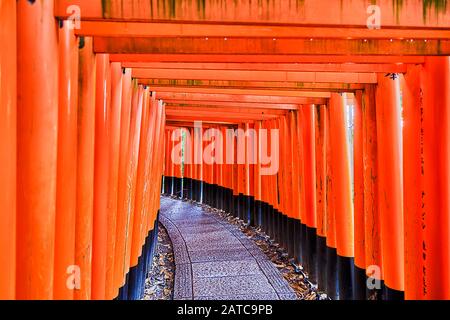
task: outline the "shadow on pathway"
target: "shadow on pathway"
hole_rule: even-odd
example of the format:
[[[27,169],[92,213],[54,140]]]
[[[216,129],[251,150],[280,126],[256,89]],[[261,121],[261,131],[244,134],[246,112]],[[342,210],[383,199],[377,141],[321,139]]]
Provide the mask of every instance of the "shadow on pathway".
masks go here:
[[[161,196],[161,207],[160,222],[165,226],[172,241],[175,260],[175,271],[174,300],[297,300],[296,295],[292,289],[275,266],[252,240],[248,239],[237,227],[221,220],[213,214],[208,212],[198,205]]]

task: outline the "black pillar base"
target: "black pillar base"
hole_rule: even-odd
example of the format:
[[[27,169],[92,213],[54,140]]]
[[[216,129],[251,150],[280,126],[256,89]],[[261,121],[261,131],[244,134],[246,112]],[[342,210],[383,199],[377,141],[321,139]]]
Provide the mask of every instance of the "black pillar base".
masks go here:
[[[327,251],[326,238],[321,236],[316,236],[317,262],[318,269],[317,276],[317,282],[319,290],[323,291],[325,292],[327,288]]]
[[[385,299],[384,294],[385,296],[385,288],[384,281],[375,279],[370,277],[366,277],[366,296],[368,300],[381,300]],[[369,288],[369,283],[371,286],[371,288]]]
[[[272,205],[268,205],[267,216],[267,232],[268,236],[272,239],[274,239],[274,217],[276,213],[275,211],[276,211],[274,207]]]
[[[354,268],[354,272],[353,293],[353,299],[356,300],[366,300],[366,296],[367,280],[366,273],[365,269],[359,268],[359,267],[355,265]]]
[[[335,300],[339,298],[338,288],[337,269],[337,252],[335,248],[333,248],[327,247],[327,283],[326,292],[329,297],[333,300]]]
[[[286,215],[283,214],[282,219],[283,224],[282,225],[282,234],[283,248],[288,252],[289,252],[291,244],[289,240],[289,234],[290,230],[289,225],[289,220],[290,218]]]
[[[255,198],[252,196],[248,196],[249,214],[249,222],[250,226],[255,227],[256,225],[255,202]]]
[[[231,214],[233,209],[233,193],[231,189],[226,189],[226,197],[225,210],[226,212]]]
[[[268,215],[268,204],[265,202],[261,202],[261,230],[266,234],[268,234],[268,228],[267,230],[268,223],[267,225]]]
[[[203,191],[202,198],[202,203],[209,205],[209,184],[210,183],[202,182],[203,187],[202,188],[202,193]]]
[[[238,196],[238,203],[237,218],[240,218],[238,219],[243,220],[244,210],[244,198],[243,194],[240,193]]]
[[[404,291],[397,291],[399,290],[392,289],[385,285],[384,288],[384,299],[386,300],[395,301],[399,301],[404,300]]]
[[[234,194],[233,195],[233,206],[232,215],[237,218],[238,216],[239,218],[239,196]]]
[[[288,216],[287,225],[287,243],[288,241],[287,249],[289,257],[290,257],[294,258],[295,254],[295,242],[294,238],[295,234],[295,219],[293,218],[289,218]]]
[[[185,177],[181,179],[182,183],[182,197],[184,200],[188,200],[189,199],[190,185],[190,179]]]
[[[217,208],[217,194],[218,188],[217,190],[217,185],[213,184],[211,184],[211,197],[210,206],[214,208]]]
[[[338,255],[337,258],[338,273],[339,295],[339,300],[349,300],[353,299],[353,281],[354,277],[353,273],[354,269],[354,258],[344,257]]]
[[[317,241],[316,236],[317,238],[317,233],[315,228],[311,228],[307,226],[306,227],[306,241],[308,257],[307,258],[308,269],[309,277],[312,282],[317,282],[317,276],[318,272],[317,267],[317,246],[316,248]]]
[[[246,224],[250,224],[251,222],[251,210],[250,206],[251,206],[250,196],[246,195],[245,194],[243,198],[244,200],[244,205],[243,220]]]
[[[255,200],[254,205],[254,219],[255,227],[260,228],[262,225],[262,202],[258,200]]]
[[[306,271],[307,271],[309,267],[308,260],[308,246],[307,239],[308,241],[307,234],[307,229],[305,224],[301,223],[300,226],[300,243],[301,249],[300,247],[301,255],[301,263]]]

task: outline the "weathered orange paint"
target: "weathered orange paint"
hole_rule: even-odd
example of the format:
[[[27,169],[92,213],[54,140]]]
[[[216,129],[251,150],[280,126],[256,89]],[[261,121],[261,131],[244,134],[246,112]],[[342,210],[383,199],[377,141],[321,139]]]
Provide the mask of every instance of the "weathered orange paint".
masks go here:
[[[119,164],[120,151],[121,119],[123,76],[121,64],[116,62],[110,64],[111,76],[111,100],[107,116],[108,120],[108,144],[109,152],[108,183],[108,189],[107,210],[108,214],[107,221],[107,242],[106,265],[106,298],[110,300],[116,297],[113,280],[114,278],[114,262],[115,256],[116,234],[117,221],[118,201]]]
[[[297,82],[354,83],[376,83],[376,74],[372,72],[362,73],[364,72],[308,72],[286,71],[281,71],[241,70],[237,71],[233,70],[216,70],[194,69],[161,69],[133,68],[133,77],[141,79],[183,79],[202,80],[207,79],[211,80],[240,81],[274,81]],[[291,91],[289,94],[297,96],[310,96],[311,97],[318,96],[322,97],[323,93],[317,92],[311,92],[307,95],[302,91]],[[211,91],[220,93],[221,89],[203,88],[205,92]],[[183,92],[189,92],[196,88],[184,88]],[[234,89],[224,89],[230,91]]]
[[[367,86],[364,91],[362,108],[363,146],[364,188],[364,210],[365,232],[365,265],[366,269],[371,266],[377,266],[380,270],[382,279],[381,240],[378,183],[378,155],[377,124],[375,90],[373,86]],[[373,278],[378,278],[377,274],[368,273],[367,275]]]
[[[450,39],[440,40],[428,39],[425,46],[423,39],[412,42],[405,40],[390,41],[390,39],[333,39],[332,41],[319,39],[305,39],[285,38],[275,40],[266,38],[211,38],[207,40],[200,38],[181,37],[165,38],[138,38],[116,37],[97,37],[93,49],[98,53],[127,54],[131,53],[148,54],[156,53],[171,54],[227,54],[240,55],[264,53],[274,55],[323,55],[331,52],[335,55],[395,55],[400,52],[406,55],[450,55]]]
[[[296,196],[291,199],[292,203],[292,214],[294,219],[300,219],[300,196],[299,198],[301,168],[300,167],[299,157],[298,142],[298,131],[296,126],[297,122],[296,123],[297,112],[290,112],[288,116],[291,135],[291,140],[289,152],[289,159],[291,163],[292,167],[292,185],[289,192]]]
[[[399,80],[397,77],[395,80],[380,74],[378,80],[378,86],[376,92],[377,141],[380,148],[378,155],[378,177],[379,207],[381,227],[381,240],[383,273],[386,286],[392,289],[404,291],[404,249],[403,206],[403,194],[401,144],[401,125],[400,92]]]
[[[336,248],[336,227],[335,222],[336,218],[335,207],[335,195],[336,191],[335,180],[333,175],[332,156],[332,145],[331,135],[332,137],[331,127],[330,104],[325,108],[326,124],[326,189],[326,243],[329,248]]]
[[[110,84],[109,57],[105,54],[96,56],[97,77],[96,84],[95,129],[95,153],[94,176],[94,206],[93,229],[92,256],[92,294],[91,298],[95,300],[102,300],[106,298],[106,259],[107,249],[108,195],[109,149],[108,118],[108,114],[110,99]]]
[[[17,63],[16,12],[17,6],[15,1],[2,1],[0,5],[0,21],[2,21],[2,27],[0,31],[0,42],[7,46],[9,50],[2,50],[0,53],[0,135],[2,138],[2,143],[0,146],[0,175],[2,178],[2,183],[0,186],[0,205],[1,209],[0,218],[2,222],[0,233],[0,264],[2,268],[0,275],[0,300],[14,299],[16,295],[16,204],[16,161],[17,139],[16,135],[17,129]]]
[[[449,140],[450,106],[450,62],[449,57],[427,57],[425,60],[423,76],[423,138],[425,142],[423,156],[423,203],[422,220],[424,228],[424,244],[426,251],[425,261],[424,298],[429,299],[450,299],[450,260],[449,245],[450,241],[449,202],[450,197],[449,186],[449,152],[450,144]]]
[[[59,30],[59,98],[58,121],[57,177],[56,190],[55,246],[54,298],[60,300],[73,300],[74,289],[67,286],[69,275],[68,271],[74,273],[69,268],[75,264],[75,227],[76,215],[77,139],[78,69],[78,42],[69,21],[62,21]],[[75,282],[70,284],[74,286]]]
[[[316,204],[317,226],[317,234],[322,237],[326,237],[327,227],[326,223],[327,219],[327,209],[326,205],[327,201],[327,184],[326,165],[327,167],[326,159],[327,133],[326,105],[320,105],[315,108],[316,115],[315,120],[316,148],[315,147],[316,155]]]
[[[237,62],[233,63],[221,62],[176,62],[172,63],[164,62],[126,62],[122,65],[127,68],[160,69],[173,69],[196,70],[213,70],[220,72],[224,70],[247,71],[285,71],[308,72],[352,72],[364,73],[383,72],[402,73],[407,71],[407,66],[403,64],[377,63],[369,64],[360,63],[356,64],[309,63],[300,64],[300,63],[291,64],[285,63],[259,63]],[[275,81],[273,78],[269,81]]]
[[[137,82],[131,81],[131,96],[129,133],[128,138],[124,137],[127,141],[127,146],[121,142],[121,148],[123,147],[126,153],[124,161],[125,163],[125,177],[121,178],[124,181],[119,181],[119,188],[122,184],[126,187],[123,192],[119,190],[118,203],[117,228],[114,265],[114,286],[116,291],[124,285],[126,271],[125,266],[125,257],[126,243],[131,225],[130,226],[131,214],[134,212],[137,174],[139,147],[142,116],[142,103],[140,97],[141,88],[137,86]],[[125,103],[122,108],[125,109],[128,107]],[[121,171],[120,166],[121,161],[119,158],[119,170]]]
[[[116,280],[121,276],[118,273],[116,260],[119,259],[120,252],[118,248],[123,249],[122,241],[123,243],[124,226],[127,214],[126,206],[124,206],[126,194],[127,194],[128,167],[127,161],[131,127],[131,112],[133,96],[135,91],[131,77],[131,69],[124,69],[122,79],[122,90],[121,113],[120,138],[119,155],[117,207],[114,253],[114,264],[113,266],[114,272],[111,296],[117,297],[120,283]]]
[[[96,60],[92,46],[93,38],[84,38],[85,43],[84,47],[79,50],[78,115],[77,170],[77,190],[76,194],[77,198],[75,232],[75,263],[80,269],[80,288],[74,292],[74,299],[79,300],[91,300],[92,249],[93,217],[94,191],[94,164],[95,142],[95,123],[96,101]]]
[[[353,208],[352,204],[350,167],[349,150],[349,144],[347,134],[347,124],[345,120],[346,106],[344,98],[338,94],[332,94],[330,101],[330,133],[331,157],[333,192],[335,215],[336,239],[337,251],[338,255],[345,257],[354,257],[354,243]]]
[[[362,116],[363,112],[362,97],[362,91],[357,91],[355,96],[353,109],[354,111],[354,157],[353,161],[354,191],[354,245],[355,265],[361,269],[365,269],[365,230],[364,207],[364,187],[363,146],[363,125]]]
[[[295,0],[289,0],[281,2],[274,0],[259,2],[231,2],[224,0],[201,4],[189,1],[182,1],[172,2],[168,0],[160,0],[156,2],[150,2],[146,0],[109,0],[105,6],[102,0],[57,0],[54,13],[58,16],[67,16],[66,10],[69,5],[74,4],[80,5],[83,13],[83,19],[90,20],[102,20],[106,18],[120,20],[148,21],[157,20],[163,21],[198,22],[221,22],[221,24],[239,23],[251,24],[283,24],[289,27],[293,24],[298,26],[300,20],[302,25],[325,26],[334,30],[336,25],[351,26],[367,29],[367,0],[356,0],[349,2],[330,2],[326,0],[305,0],[300,3]],[[449,27],[449,22],[444,19],[450,10],[447,6],[443,8],[436,5],[428,5],[419,1],[413,1],[400,4],[394,0],[386,0],[378,4],[383,15],[383,25],[394,30],[400,26],[421,29],[441,27]],[[374,33],[383,34],[384,30],[360,30],[358,34]],[[273,29],[275,33],[277,29]]]
[[[57,30],[53,13],[54,0],[33,2],[21,1],[17,3],[17,118],[17,233],[20,237],[17,243],[16,268],[16,299],[53,299],[53,293],[56,193],[58,100],[58,55]]]
[[[422,190],[423,192],[422,160],[423,154],[422,149],[425,141],[421,138],[423,125],[421,120],[424,107],[422,97],[421,79],[423,66],[408,66],[408,72],[404,75],[400,75],[403,106],[403,119],[404,123],[403,132],[403,178],[404,192],[403,205],[404,209],[405,255],[405,299],[411,299],[416,300],[424,298],[424,272],[425,268],[423,258],[424,248],[422,216],[423,206]]]
[[[317,228],[316,203],[316,169],[315,167],[316,163],[315,150],[315,132],[314,105],[303,105],[300,112],[302,113],[303,135],[303,143],[304,175],[304,185],[306,197],[305,196],[306,219],[305,224],[311,228]]]
[[[144,188],[146,175],[146,170],[148,170],[148,164],[147,149],[148,143],[147,139],[148,135],[148,128],[150,119],[149,100],[148,102],[149,94],[149,88],[139,87],[138,105],[142,112],[139,142],[138,146],[135,147],[139,150],[136,154],[137,160],[135,190],[134,196],[130,200],[134,202],[133,206],[129,212],[126,232],[124,258],[124,275],[129,271],[131,264],[131,255],[133,239],[134,225],[134,221],[142,216],[143,209],[145,213],[147,203],[145,198],[147,190]]]
[[[332,54],[316,55],[274,55],[265,53],[257,54],[234,55],[228,54],[156,54],[111,54],[111,61],[130,62],[203,62],[215,62],[238,63],[242,62],[251,63],[364,63],[400,63],[419,64],[424,63],[424,56],[419,56],[391,55],[387,56],[361,55],[336,55]]]

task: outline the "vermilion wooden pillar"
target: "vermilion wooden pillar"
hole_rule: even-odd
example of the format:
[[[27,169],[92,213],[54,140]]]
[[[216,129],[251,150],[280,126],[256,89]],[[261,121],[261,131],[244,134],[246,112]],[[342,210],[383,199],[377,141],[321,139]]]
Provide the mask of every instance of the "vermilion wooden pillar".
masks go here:
[[[378,194],[378,148],[376,107],[375,96],[375,89],[373,85],[367,85],[364,91],[362,103],[363,154],[364,206],[365,240],[365,263],[366,275],[371,278],[370,282],[378,281],[379,287],[374,282],[374,287],[369,290],[369,299],[377,299],[381,298],[381,292],[377,289],[381,289],[382,271],[380,222]]]
[[[317,226],[317,236],[325,238],[326,236],[326,203],[327,199],[326,186],[327,179],[326,174],[326,160],[327,130],[326,105],[317,105],[316,108],[315,126],[316,146],[315,150],[316,156],[316,204]]]
[[[363,113],[362,108],[362,91],[357,91],[354,98],[354,141],[353,165],[354,187],[354,240],[355,268],[354,295],[354,300],[364,300],[366,296],[365,250],[365,230],[364,207],[364,177],[363,154],[363,121],[362,117]]]
[[[306,215],[306,225],[310,228],[315,229],[317,228],[316,209],[316,195],[315,191],[316,183],[316,176],[315,165],[316,161],[315,152],[315,146],[314,142],[315,140],[314,121],[315,123],[314,114],[314,105],[303,105],[302,108],[303,130],[304,171],[305,179],[305,194],[307,195],[305,199]]]
[[[325,110],[326,110],[326,147],[326,191],[327,195],[326,200],[326,228],[327,232],[326,235],[327,255],[326,278],[327,282],[326,289],[328,295],[333,299],[338,298],[337,289],[337,272],[336,268],[337,262],[336,236],[335,211],[335,186],[334,184],[335,180],[333,175],[332,154],[331,146],[332,142],[331,137],[331,125],[330,106],[328,105]]]
[[[80,288],[74,291],[74,298],[78,300],[89,300],[91,296],[92,248],[93,210],[94,192],[94,167],[95,121],[96,81],[96,59],[93,50],[93,39],[89,37],[83,39],[85,44],[79,49],[78,96],[78,132],[77,165],[77,189],[76,194],[77,196],[75,234],[75,263],[80,269]]]
[[[121,63],[115,62],[110,64],[111,76],[111,101],[108,112],[109,150],[108,193],[107,207],[108,213],[107,221],[108,221],[107,239],[106,282],[106,298],[109,300],[115,298],[115,290],[113,281],[114,277],[114,262],[116,239],[117,211],[118,197],[119,166],[120,148],[122,100],[122,83],[123,75]]]
[[[120,252],[117,248],[123,248],[121,242],[123,242],[124,227],[127,214],[127,206],[124,205],[128,187],[129,179],[128,150],[130,141],[131,125],[131,116],[132,102],[136,93],[135,82],[132,81],[131,76],[131,69],[123,69],[122,88],[121,117],[119,157],[118,182],[117,208],[116,223],[116,229],[114,253],[114,269],[113,290],[112,295],[116,298],[119,292],[120,281],[117,281],[117,265],[116,260],[119,259]]]
[[[353,298],[351,273],[352,263],[352,259],[354,255],[354,237],[353,210],[351,188],[351,174],[350,165],[349,142],[347,134],[346,109],[345,98],[339,94],[332,93],[330,101],[330,134],[333,195],[335,214],[336,240],[338,258],[339,296],[340,299],[349,299]]]
[[[423,270],[426,270],[424,265],[423,254],[427,255],[423,248],[422,209],[423,204],[422,197],[423,186],[422,171],[422,167],[423,147],[425,142],[422,135],[422,115],[424,111],[424,107],[422,99],[421,74],[423,67],[422,65],[409,65],[406,75],[399,75],[401,83],[403,107],[403,170],[404,198],[403,202],[404,208],[405,256],[405,299],[421,299],[424,295],[424,289],[425,275]]]
[[[60,21],[59,30],[59,99],[58,122],[58,139],[57,188],[55,230],[55,264],[54,287],[54,299],[73,300],[74,288],[67,285],[69,272],[72,273],[77,270],[71,270],[75,262],[75,226],[76,216],[77,138],[78,66],[78,42],[70,21]],[[75,287],[75,282],[70,284]]]
[[[126,281],[130,280],[131,255],[133,238],[134,224],[135,219],[140,219],[142,216],[142,211],[147,209],[145,200],[146,194],[146,189],[144,188],[146,175],[146,170],[148,167],[148,161],[147,152],[148,140],[147,142],[150,113],[148,102],[149,94],[149,89],[139,86],[139,91],[138,104],[142,111],[139,142],[139,151],[136,155],[137,157],[136,180],[134,196],[131,200],[134,204],[128,215],[125,243],[125,249],[122,253],[124,256],[124,267],[123,269],[127,277]],[[124,292],[123,298],[125,298],[125,294],[135,293],[131,289],[128,293]],[[126,296],[127,299],[136,299],[132,296]],[[125,287],[124,290],[129,288]]]
[[[58,101],[58,60],[57,27],[55,23],[53,7],[55,1],[28,1],[22,0],[17,2],[17,69],[18,96],[17,111],[17,232],[19,236],[17,246],[16,299],[53,299],[54,250],[55,224],[57,145]]]
[[[317,255],[318,273],[317,282],[320,290],[326,290],[326,284],[327,250],[326,246],[327,228],[327,164],[326,158],[327,139],[327,109],[326,105],[317,105],[315,109],[316,114],[315,119],[315,128],[316,144],[315,148],[316,158],[316,205],[317,227]]]
[[[141,136],[139,152],[138,174],[136,188],[136,193],[134,213],[132,221],[132,225],[130,225],[130,233],[127,238],[126,256],[125,258],[129,267],[128,271],[129,275],[128,290],[128,300],[139,300],[141,292],[143,265],[142,247],[147,236],[149,225],[147,221],[150,215],[150,203],[151,187],[149,184],[151,177],[152,154],[153,140],[153,131],[155,126],[156,110],[155,105],[151,99],[149,89],[144,89],[143,103],[143,107],[145,111],[145,122],[143,122],[141,129]]]
[[[262,195],[262,186],[261,181],[262,183],[261,172],[261,163],[259,153],[261,152],[260,143],[260,139],[261,121],[256,121],[254,126],[255,132],[255,153],[256,151],[255,158],[256,162],[254,166],[254,170],[253,183],[254,187],[255,209],[255,226],[260,227],[262,226],[262,200],[263,202]]]
[[[316,244],[317,228],[316,203],[316,176],[315,137],[315,125],[314,112],[315,106],[310,104],[302,106],[301,113],[302,111],[303,141],[303,157],[305,200],[305,211],[306,236],[308,256],[308,264],[310,276],[313,281],[317,281],[317,248]]]
[[[450,173],[449,167],[450,139],[450,61],[449,57],[426,57],[423,72],[423,102],[424,106],[422,118],[423,124],[423,163],[422,167],[423,177],[423,197],[422,218],[424,234],[424,244],[426,251],[424,259],[425,270],[424,281],[424,299],[450,299],[450,254],[449,250],[450,236],[450,217],[449,213],[450,189],[449,185]]]
[[[95,133],[95,156],[94,179],[94,210],[93,227],[92,260],[92,299],[97,300],[106,298],[106,260],[107,248],[108,198],[108,186],[109,152],[108,117],[110,89],[109,55],[105,54],[98,54],[96,63],[97,67],[96,94]]]
[[[378,156],[378,172],[379,182],[378,186],[381,229],[382,263],[388,299],[402,298],[404,287],[404,250],[403,217],[403,195],[401,141],[402,134],[401,127],[400,90],[399,80],[396,75],[394,79],[379,73],[376,94],[377,136],[379,149]]]
[[[143,109],[142,96],[143,92],[142,87],[138,86],[134,80],[132,84],[133,89],[132,94],[131,112],[130,121],[130,132],[129,134],[126,161],[127,166],[126,171],[126,186],[125,195],[122,202],[118,204],[119,208],[118,212],[122,212],[123,216],[117,222],[117,229],[114,264],[115,284],[115,288],[121,288],[119,295],[123,298],[127,297],[126,288],[123,288],[125,281],[125,276],[127,271],[129,262],[126,261],[127,241],[132,230],[133,217],[135,205],[136,186],[138,166],[139,150],[141,131],[141,127],[143,115]]]
[[[1,208],[0,218],[2,222],[0,228],[0,264],[2,268],[0,275],[0,300],[15,299],[16,283],[15,285],[16,273],[16,152],[17,98],[17,50],[16,27],[16,1],[2,1],[0,5],[0,21],[2,21],[2,26],[0,30],[0,41],[7,49],[0,51],[0,136],[2,140],[0,147],[0,175],[2,178],[2,182],[0,186],[0,207]]]
[[[291,135],[291,139],[289,147],[288,161],[291,163],[292,169],[292,177],[291,186],[289,186],[289,193],[295,196],[291,199],[292,203],[292,212],[290,233],[292,234],[291,241],[292,242],[290,255],[293,257],[296,263],[300,262],[299,250],[301,238],[300,235],[301,230],[300,217],[300,180],[301,172],[299,156],[299,142],[297,126],[297,111],[293,111],[289,113],[289,124]]]

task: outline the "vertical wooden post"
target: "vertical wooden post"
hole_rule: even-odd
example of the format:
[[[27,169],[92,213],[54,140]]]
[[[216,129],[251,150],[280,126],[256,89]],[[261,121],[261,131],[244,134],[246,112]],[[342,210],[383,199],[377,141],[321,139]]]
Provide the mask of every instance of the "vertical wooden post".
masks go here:
[[[362,91],[357,91],[355,96],[354,103],[354,158],[353,162],[354,168],[354,224],[355,266],[354,297],[355,300],[364,300],[366,296],[365,250],[365,230],[364,207],[364,177],[363,154],[363,134],[362,111]]]
[[[381,240],[384,277],[388,299],[402,298],[404,287],[404,256],[403,211],[403,195],[401,143],[401,119],[399,78],[395,76],[395,80],[379,73],[376,95],[377,139],[382,151],[378,152],[379,180],[378,188],[379,194],[379,204],[381,227]]]
[[[368,299],[381,299],[382,264],[381,255],[381,243],[378,186],[378,149],[376,108],[375,97],[375,89],[373,85],[367,85],[365,88],[362,103],[363,151],[364,206],[365,240],[365,262],[366,276],[370,278],[372,288],[368,290]]]
[[[1,208],[0,218],[2,222],[0,228],[0,265],[2,268],[0,275],[0,300],[7,300],[14,299],[16,295],[16,286],[15,282],[16,276],[16,162],[17,137],[16,139],[17,125],[17,47],[16,30],[17,26],[16,17],[16,1],[2,1],[0,5],[0,20],[2,24],[0,31],[0,41],[7,49],[0,51],[0,135],[2,138],[2,142],[0,146],[0,175],[2,178],[2,182],[0,186],[0,207]]]
[[[125,241],[125,249],[122,253],[124,256],[124,273],[127,277],[126,281],[129,286],[124,288],[128,296],[125,298],[132,300],[136,299],[135,295],[137,291],[135,286],[136,282],[130,275],[131,255],[134,227],[135,220],[142,218],[142,212],[146,210],[145,197],[146,191],[144,187],[145,183],[146,169],[148,168],[147,147],[148,142],[147,139],[150,111],[148,105],[148,98],[149,92],[148,88],[140,86],[139,91],[138,104],[142,111],[142,115],[138,151],[137,157],[136,180],[134,197],[130,200],[134,202],[133,206],[129,212],[126,226]]]
[[[133,90],[132,97],[130,121],[130,132],[129,134],[126,161],[127,166],[126,171],[126,188],[123,202],[119,204],[119,212],[123,211],[124,216],[120,218],[117,223],[117,230],[114,266],[115,280],[115,288],[121,288],[119,295],[122,299],[127,297],[127,288],[123,287],[125,283],[125,277],[127,270],[126,254],[127,246],[127,240],[130,235],[133,218],[135,202],[136,186],[138,163],[141,126],[143,115],[142,92],[142,87],[138,86],[135,80],[132,84]]]
[[[114,262],[116,238],[116,230],[118,191],[118,183],[120,147],[122,94],[122,81],[123,75],[121,63],[115,62],[110,64],[111,76],[111,102],[109,106],[108,119],[109,141],[108,140],[109,154],[108,183],[108,189],[107,210],[108,214],[107,221],[107,242],[106,265],[106,299],[110,300],[114,298]]]
[[[135,89],[132,82],[131,75],[131,69],[123,69],[122,88],[121,117],[119,157],[118,182],[117,208],[116,223],[116,229],[114,253],[114,275],[112,296],[117,297],[120,284],[120,281],[118,281],[117,262],[121,253],[118,251],[118,247],[123,248],[122,244],[123,240],[124,228],[127,212],[124,204],[128,186],[127,187],[128,173],[128,154],[131,126],[131,114],[132,102]]]
[[[93,50],[93,39],[89,37],[84,39],[84,46],[80,47],[79,54],[78,128],[77,173],[77,193],[75,248],[75,265],[79,266],[80,270],[80,288],[74,292],[74,298],[78,300],[91,300],[92,244],[93,212],[94,194],[94,166],[95,136],[96,66],[96,59]]]
[[[327,254],[326,258],[327,262],[326,270],[327,290],[327,294],[333,299],[338,298],[337,276],[337,272],[336,268],[337,262],[336,236],[335,211],[335,180],[333,175],[332,154],[331,125],[330,106],[328,105],[325,110],[326,110],[326,142],[326,228],[327,232],[326,236]]]
[[[403,172],[404,196],[403,203],[404,209],[405,255],[405,299],[411,299],[415,300],[423,298],[424,292],[424,275],[425,265],[422,257],[426,252],[423,247],[422,210],[422,193],[423,189],[422,170],[422,162],[424,143],[422,135],[422,115],[424,111],[424,107],[422,98],[421,75],[423,66],[419,65],[409,65],[406,75],[399,75],[401,83],[403,108]]]
[[[54,0],[47,1],[19,1],[17,5],[17,24],[18,28],[17,39],[17,83],[20,84],[17,89],[18,96],[17,111],[17,234],[20,235],[17,245],[17,266],[16,299],[53,299],[53,293],[55,218],[56,186],[58,102],[58,56],[57,33],[53,11]]]
[[[292,200],[293,202],[293,215],[291,223],[291,227],[293,235],[292,240],[293,241],[291,253],[296,263],[300,263],[299,247],[301,246],[301,232],[300,209],[301,205],[300,196],[300,185],[301,171],[299,155],[300,154],[299,147],[299,140],[297,126],[297,121],[298,111],[293,111],[289,113],[290,122],[291,140],[289,160],[292,164],[292,185],[291,192],[294,196]]]
[[[75,233],[76,211],[76,185],[77,153],[77,137],[78,59],[78,41],[75,35],[70,21],[60,21],[59,36],[59,93],[58,127],[57,174],[56,199],[55,238],[55,264],[54,287],[54,299],[72,300],[74,291],[68,284],[68,272],[77,272],[73,268],[75,260]]]
[[[333,183],[333,193],[335,213],[336,241],[338,258],[339,294],[339,299],[349,299],[353,298],[351,273],[352,265],[352,259],[354,255],[354,242],[353,210],[351,188],[351,176],[350,163],[349,144],[347,136],[346,107],[344,97],[339,94],[332,94],[330,101],[330,127],[331,159]]]
[[[309,272],[312,280],[317,282],[317,249],[316,245],[317,227],[316,204],[316,173],[315,140],[315,132],[314,105],[308,104],[302,106],[301,113],[302,111],[303,149],[303,157],[305,200],[305,221],[306,229],[307,257]]]
[[[106,299],[106,259],[107,249],[108,185],[109,155],[108,116],[110,89],[109,55],[105,54],[97,54],[96,104],[95,125],[95,156],[94,179],[94,208],[93,231],[92,268],[92,299],[97,300]]]
[[[425,60],[423,78],[423,136],[420,141],[424,141],[423,162],[423,198],[422,219],[424,235],[424,263],[425,267],[424,284],[424,298],[429,299],[450,299],[450,256],[448,244],[450,243],[450,219],[449,215],[450,189],[449,185],[450,177],[449,163],[450,141],[450,57],[427,57]]]
[[[316,128],[315,132],[316,138],[316,202],[317,228],[317,255],[318,273],[317,282],[320,290],[326,289],[326,283],[327,251],[326,243],[327,231],[327,170],[326,154],[327,142],[327,113],[325,105],[316,105]]]

